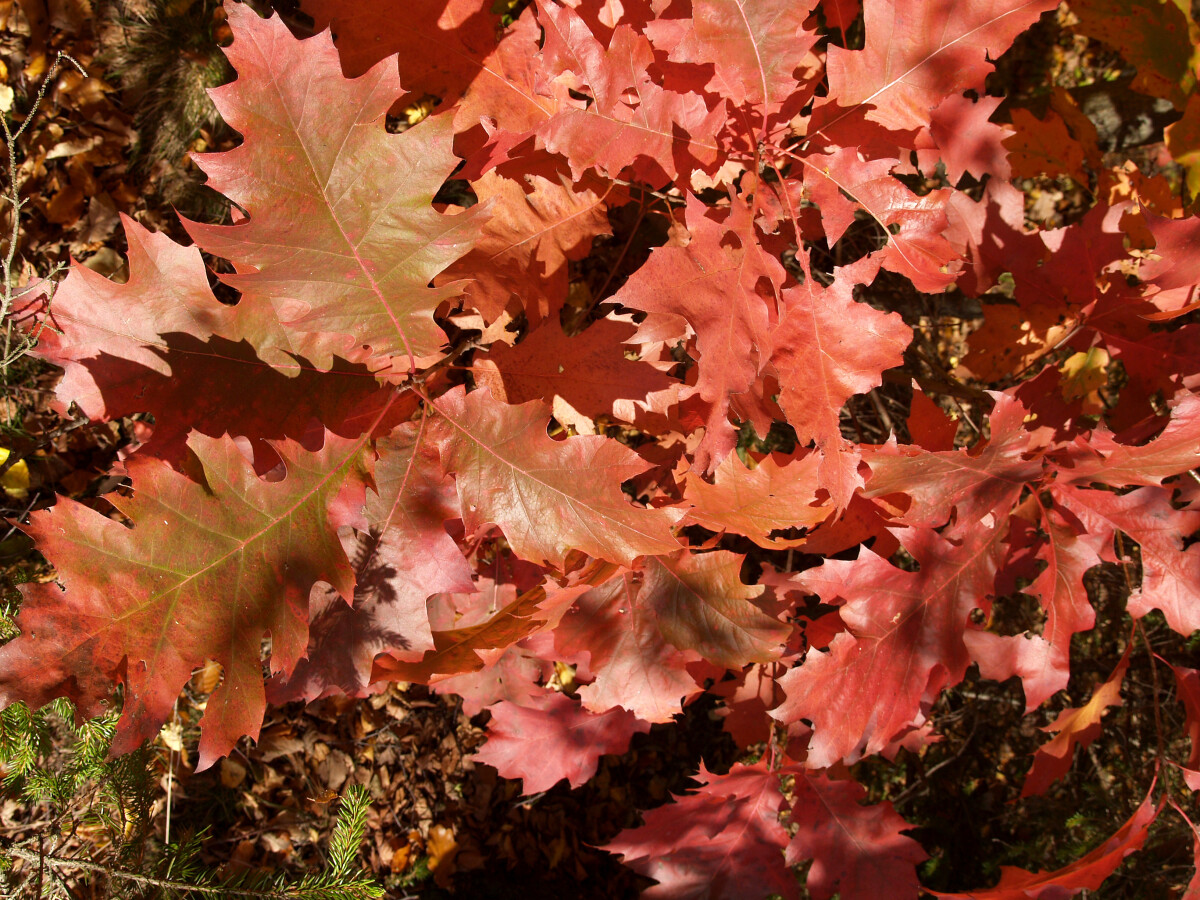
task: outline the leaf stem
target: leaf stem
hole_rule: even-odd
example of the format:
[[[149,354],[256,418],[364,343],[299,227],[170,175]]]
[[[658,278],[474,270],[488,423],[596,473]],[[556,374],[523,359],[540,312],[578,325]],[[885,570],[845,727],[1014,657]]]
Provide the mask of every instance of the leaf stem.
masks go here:
[[[34,120],[49,87],[64,60],[68,61],[86,78],[88,74],[80,63],[67,53],[59,51],[41,83],[31,108],[20,126],[14,131],[7,115],[0,115],[0,122],[8,155],[9,184],[7,192],[1,196],[13,209],[7,249],[0,261],[4,286],[0,294],[0,320],[4,323],[3,346],[0,356],[0,374],[7,389],[9,366],[38,343],[42,330],[50,326],[46,319],[42,319],[27,333],[16,338],[16,325],[12,314],[16,300],[33,289],[33,285],[17,290],[14,284],[13,271],[20,235],[20,214],[25,202],[19,197],[22,184],[17,166],[17,141]],[[47,307],[54,293],[54,277],[63,267],[57,265],[43,281],[50,285],[46,293]]]

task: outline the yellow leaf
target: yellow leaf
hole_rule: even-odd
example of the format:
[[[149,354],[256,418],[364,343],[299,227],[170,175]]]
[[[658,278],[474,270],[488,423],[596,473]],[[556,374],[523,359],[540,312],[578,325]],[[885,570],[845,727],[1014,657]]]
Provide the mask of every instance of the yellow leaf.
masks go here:
[[[164,745],[173,751],[180,752],[183,748],[183,743],[182,739],[183,733],[182,723],[178,721],[174,721],[163,726],[159,735]]]
[[[1107,384],[1108,380],[1107,366],[1109,362],[1109,354],[1102,348],[1094,347],[1086,351],[1077,352],[1062,363],[1060,370],[1063,377],[1062,387],[1064,399],[1069,402],[1076,399],[1085,398]]]
[[[0,476],[0,485],[9,496],[19,499],[27,497],[30,483],[30,473],[25,460],[19,460]],[[6,462],[10,454],[9,450],[5,448],[0,448],[0,465]]]
[[[430,828],[426,843],[429,869],[435,873],[435,881],[440,887],[445,887],[449,884],[449,880],[455,869],[454,859],[459,849],[453,830],[443,825],[434,825]]]

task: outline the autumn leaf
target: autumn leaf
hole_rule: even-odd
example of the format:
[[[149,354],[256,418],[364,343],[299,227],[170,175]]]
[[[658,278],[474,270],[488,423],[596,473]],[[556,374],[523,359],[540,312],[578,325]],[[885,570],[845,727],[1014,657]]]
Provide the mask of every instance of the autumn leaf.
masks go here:
[[[265,706],[260,650],[262,637],[272,636],[271,667],[288,673],[304,654],[308,641],[308,598],[315,583],[324,581],[345,597],[354,596],[354,574],[338,540],[337,525],[357,523],[352,511],[367,476],[360,443],[328,437],[322,450],[312,455],[293,445],[276,446],[289,469],[283,482],[260,481],[232,441],[194,436],[188,441],[201,468],[194,482],[153,457],[136,457],[127,465],[137,493],[121,505],[133,528],[69,500],[33,518],[28,532],[56,563],[66,594],[52,584],[29,584],[21,619],[23,635],[0,649],[0,690],[8,703],[19,699],[38,707],[59,695],[68,695],[89,715],[99,712],[119,679],[128,692],[114,745],[120,753],[155,735],[169,717],[177,694],[196,668],[210,658],[224,666],[225,680],[208,702],[202,725],[199,767],[208,767],[243,735],[257,736]]]
[[[1054,893],[1068,897],[1084,890],[1095,890],[1117,867],[1128,855],[1141,848],[1147,838],[1149,828],[1156,818],[1163,804],[1154,805],[1151,797],[1147,796],[1131,817],[1108,839],[1077,861],[1055,871],[1035,873],[1011,866],[1002,866],[1000,882],[993,888],[951,894],[929,891],[936,896],[964,900],[1023,900],[1031,896],[1043,896]]]
[[[1050,725],[1045,726],[1043,730],[1053,733],[1054,737],[1036,751],[1033,765],[1022,788],[1021,797],[1043,795],[1051,784],[1064,776],[1071,766],[1075,748],[1087,748],[1100,734],[1102,715],[1106,709],[1121,705],[1120,691],[1129,663],[1128,646],[1125,654],[1110,677],[1094,690],[1092,696],[1083,707],[1064,709]]]
[[[403,372],[440,348],[445,338],[432,317],[438,304],[458,294],[456,287],[430,288],[428,282],[475,244],[481,223],[477,210],[449,216],[432,209],[433,196],[458,163],[451,150],[452,126],[448,117],[435,117],[400,135],[389,135],[382,119],[401,91],[394,64],[382,61],[353,81],[342,77],[338,56],[327,32],[298,44],[277,17],[265,21],[243,5],[228,10],[236,41],[225,51],[240,78],[212,93],[223,120],[243,135],[244,143],[232,150],[196,158],[211,185],[248,213],[250,218],[228,227],[188,223],[189,233],[204,250],[238,261],[238,273],[224,279],[244,294],[241,302],[307,336],[304,355],[327,368],[331,355],[368,355]]]
[[[857,104],[871,104],[869,117],[896,131],[928,126],[929,112],[946,96],[980,86],[991,67],[987,61],[997,59],[1017,35],[1056,5],[1052,0],[991,0],[981,3],[946,6],[929,3],[904,11],[880,0],[865,0],[866,43],[861,51],[830,47],[828,63],[830,98],[844,108]]]
[[[969,614],[992,592],[1004,528],[994,526],[957,546],[924,528],[907,540],[906,548],[921,564],[920,572],[904,572],[865,549],[857,561],[827,560],[797,577],[798,586],[819,596],[824,603],[836,603],[848,630],[834,637],[828,653],[810,653],[802,665],[789,671],[780,681],[787,699],[770,714],[781,722],[809,719],[815,729],[805,765],[821,769],[841,760],[854,763],[865,753],[877,753],[906,728],[922,724],[927,707],[942,689],[960,681],[971,661],[964,635]]]
[[[915,896],[918,891],[915,866],[927,857],[918,843],[900,833],[909,826],[887,802],[865,806],[860,803],[866,791],[854,782],[834,781],[822,775],[796,768],[790,818],[800,826],[786,848],[786,859],[790,865],[813,859],[805,881],[809,894],[817,900],[826,900],[836,894],[847,900],[861,900],[888,895]]]
[[[787,841],[787,834],[777,817],[783,802],[777,776],[760,763],[753,767],[737,765],[726,776],[713,776],[702,769],[700,790],[647,813],[643,827],[624,831],[604,847],[610,852],[621,854],[626,864],[659,883],[642,894],[645,898],[728,898],[777,894],[791,899],[799,896],[794,876],[785,868],[780,850]]]
[[[499,525],[516,553],[528,559],[563,565],[567,552],[579,550],[626,565],[640,555],[669,552],[677,546],[669,528],[676,517],[669,511],[635,507],[623,494],[619,485],[649,467],[630,450],[598,436],[578,436],[555,442],[545,434],[549,418],[545,405],[535,401],[516,408],[497,405],[484,389],[467,394],[457,390],[430,402],[438,416],[429,430],[445,470],[454,474],[466,526],[471,531],[487,521]],[[582,486],[573,473],[586,469],[601,476]]]
[[[633,734],[649,732],[650,724],[617,707],[598,714],[580,708],[579,704],[560,693],[548,693],[531,700],[523,706],[505,700],[493,706],[487,742],[474,758],[495,767],[504,778],[522,778],[524,794],[539,794],[565,778],[571,787],[580,787],[596,773],[601,755],[626,751]]]
[[[357,579],[352,605],[329,585],[309,596],[310,642],[304,658],[287,678],[276,677],[268,691],[273,703],[295,699],[312,700],[334,692],[362,696],[369,690],[373,658],[385,652],[415,660],[434,647],[425,601],[435,593],[474,590],[471,567],[443,525],[460,514],[452,482],[438,471],[436,455],[424,440],[429,421],[424,418],[398,427],[375,445],[378,454],[373,473],[373,489],[367,493],[360,530],[344,542]]]

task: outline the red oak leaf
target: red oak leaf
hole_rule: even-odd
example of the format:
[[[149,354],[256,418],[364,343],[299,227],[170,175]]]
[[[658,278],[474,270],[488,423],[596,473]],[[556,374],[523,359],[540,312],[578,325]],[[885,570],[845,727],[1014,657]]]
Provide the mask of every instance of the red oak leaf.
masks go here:
[[[780,262],[760,246],[749,208],[735,199],[730,214],[720,223],[706,215],[707,209],[694,195],[688,199],[686,222],[690,238],[686,246],[668,246],[656,248],[649,259],[613,297],[613,301],[635,310],[682,316],[695,331],[698,375],[696,385],[702,399],[712,405],[704,441],[696,463],[700,471],[708,471],[733,449],[737,436],[728,419],[729,396],[748,390],[765,364],[764,349],[771,344],[768,336],[775,296],[786,276]]]
[[[890,556],[900,546],[893,533],[888,530],[894,523],[881,506],[856,494],[838,519],[828,520],[804,536],[801,546],[805,552],[822,555],[832,555],[869,541],[873,541],[872,548],[882,556]]]
[[[289,677],[276,679],[269,698],[275,703],[296,699],[312,700],[336,690],[357,697],[367,693],[374,657],[385,651],[416,659],[434,647],[425,601],[433,593],[472,590],[471,568],[443,526],[446,520],[460,516],[453,485],[438,470],[436,456],[423,441],[427,423],[424,419],[398,427],[375,445],[379,456],[374,469],[374,490],[367,494],[361,533],[347,543],[358,581],[351,607],[334,590],[315,591],[310,603],[311,638],[306,655]]]
[[[1083,577],[1087,571],[1101,562],[1105,536],[1090,533],[1066,508],[1054,507],[1041,510],[1040,526],[1046,537],[1030,536],[1031,554],[1047,563],[1046,567],[1025,590],[1037,597],[1046,613],[1046,620],[1040,636],[1005,637],[982,632],[971,636],[977,641],[972,653],[980,660],[980,671],[984,677],[1001,681],[1015,674],[1021,676],[1028,708],[1038,707],[1054,693],[1067,687],[1069,679],[1069,657],[1071,638],[1074,634],[1088,630],[1095,624],[1095,613],[1088,599]],[[1014,517],[1014,532],[1023,525],[1031,532],[1033,527]]]
[[[594,433],[595,429],[590,420],[600,416],[613,416],[620,400],[637,401],[678,383],[648,363],[627,358],[623,345],[635,332],[633,325],[601,318],[577,336],[567,338],[555,322],[545,322],[514,347],[496,343],[486,355],[475,358],[474,373],[476,384],[487,389],[498,401],[515,405],[537,399],[549,401],[557,421],[573,426],[578,433]]]
[[[873,498],[905,493],[913,503],[900,518],[906,524],[931,527],[943,525],[951,508],[957,509],[958,529],[969,528],[987,514],[1003,519],[1015,505],[1025,485],[1041,478],[1043,466],[1037,455],[1038,441],[1023,425],[1027,410],[1008,394],[995,394],[996,404],[990,417],[990,440],[970,449],[930,451],[915,445],[899,445],[892,441],[882,447],[865,449],[864,460],[872,469],[865,496]]]
[[[1200,896],[1200,831],[1174,800],[1170,800],[1171,805],[1181,816],[1187,824],[1193,835],[1193,866],[1195,871],[1182,896],[1182,900],[1197,900]],[[1189,782],[1189,786],[1195,789],[1194,785]]]
[[[215,92],[220,111],[244,142],[201,163],[233,203],[233,225],[189,225],[200,245],[185,249],[127,222],[130,281],[122,286],[77,268],[54,298],[43,281],[21,296],[20,317],[49,316],[39,355],[65,370],[57,400],[99,421],[144,413],[107,484],[129,472],[133,494],[114,497],[133,529],[64,500],[30,524],[66,587],[27,586],[20,636],[0,649],[0,702],[69,696],[93,714],[121,683],[126,700],[117,749],[153,735],[194,667],[215,659],[226,674],[203,718],[201,765],[260,727],[265,647],[271,647],[269,700],[370,693],[389,678],[461,693],[468,714],[493,707],[492,740],[479,756],[534,791],[588,780],[602,757],[707,693],[740,746],[766,745],[760,765],[736,767],[621,835],[611,848],[658,882],[650,897],[796,897],[803,879],[816,900],[914,896],[921,852],[890,805],[864,806],[842,763],[930,744],[937,696],[976,663],[983,678],[1021,677],[1030,704],[1067,684],[1070,641],[1095,620],[1083,581],[1102,559],[1142,573],[1131,615],[1159,608],[1175,630],[1200,628],[1200,493],[1186,473],[1200,470],[1200,337],[1196,222],[1164,177],[1101,167],[1093,126],[1061,89],[1049,99],[1100,178],[1078,223],[1038,228],[1059,213],[1015,187],[998,102],[982,94],[991,63],[1052,0],[893,3],[849,0],[539,0],[538,4],[443,0],[399,17],[385,1],[299,0],[330,32],[303,42],[238,3],[229,7],[237,81]],[[1067,896],[1094,886],[1140,843],[1155,812],[1148,801],[1108,844],[1058,873],[1008,872],[980,897]],[[1025,793],[1042,791],[1093,733],[1127,663],[1082,709],[1065,712],[1029,774]],[[102,173],[67,143],[34,138],[29,161],[60,165],[59,193],[30,199],[56,225]],[[1174,670],[1192,747],[1183,780],[1200,785],[1200,677]],[[202,251],[231,266],[240,301],[226,306],[208,289]],[[984,302],[967,360],[937,324]],[[1046,610],[1038,634],[999,633],[1023,596]],[[108,229],[100,196],[70,243],[92,253]],[[985,382],[1012,384],[976,428]],[[35,480],[60,462],[20,442]],[[961,403],[969,450],[936,404]],[[546,689],[571,664],[579,701]],[[1187,129],[1173,128],[1167,150],[1184,157]],[[904,429],[903,383],[920,384]],[[49,486],[31,483],[27,499],[41,506]],[[1091,353],[1084,379],[1069,353]],[[2,481],[15,507],[17,469]],[[1043,161],[1077,149],[1041,148]]]
[[[821,0],[821,7],[824,12],[828,25],[841,31],[844,36],[848,28],[856,21],[862,10],[861,0]]]
[[[582,184],[574,185],[564,178],[555,181],[540,175],[526,175],[527,186],[492,171],[471,184],[480,202],[487,203],[492,214],[474,248],[444,272],[438,282],[450,283],[458,279],[471,279],[465,290],[467,303],[474,306],[489,322],[498,318],[513,298],[517,298],[534,322],[557,314],[567,295],[567,261],[587,256],[593,237],[610,232],[605,202],[613,186],[596,189]]]
[[[593,682],[580,688],[579,694],[585,706],[594,711],[603,711],[618,705],[649,722],[669,721],[681,708],[681,699],[697,692],[699,688],[687,670],[687,663],[695,658],[695,654],[685,654],[670,645],[658,629],[655,606],[640,599],[640,581],[633,572],[625,572],[582,596],[563,618],[555,630],[556,649],[570,659],[586,653]]]
[[[1177,311],[1194,304],[1196,300],[1196,286],[1200,281],[1200,268],[1197,264],[1196,251],[1200,244],[1200,221],[1193,218],[1175,219],[1147,216],[1145,221],[1155,240],[1154,255],[1139,268],[1139,279],[1145,283],[1152,302],[1162,310]]]
[[[820,502],[817,490],[819,455],[810,453],[789,462],[780,453],[764,457],[753,469],[747,469],[733,453],[715,470],[713,484],[706,482],[693,472],[687,474],[685,497],[693,506],[688,512],[688,518],[716,532],[730,531],[744,535],[766,549],[799,544],[799,540],[770,537],[773,531],[794,528],[811,528],[829,519],[832,509]]]
[[[265,473],[280,461],[267,442],[286,438],[306,442],[314,420],[342,437],[356,438],[391,399],[391,392],[380,387],[370,370],[335,359],[329,372],[318,372],[301,357],[273,355],[270,363],[258,356],[256,345],[284,349],[270,339],[271,323],[254,322],[243,309],[219,303],[209,289],[198,249],[179,246],[163,235],[150,233],[132,219],[124,219],[130,278],[124,285],[110,281],[82,266],[75,266],[54,297],[51,318],[55,331],[45,330],[35,353],[65,370],[56,392],[62,411],[73,402],[92,420],[102,421],[142,412],[154,416],[152,440],[142,449],[181,467],[188,456],[186,440],[192,429],[216,438],[227,433],[250,439],[258,472]]]
[[[1072,897],[1084,890],[1096,890],[1127,856],[1141,848],[1147,838],[1149,829],[1162,807],[1153,805],[1151,796],[1147,796],[1135,812],[1110,838],[1074,863],[1052,872],[1033,873],[1016,867],[1002,866],[1000,880],[996,887],[952,894],[928,891],[936,896],[961,900],[1027,900],[1031,898]]]
[[[1010,156],[1013,173],[1018,178],[1069,176],[1078,183],[1088,182],[1083,148],[1071,135],[1064,120],[1053,110],[1048,110],[1044,119],[1037,118],[1029,110],[1014,108],[1011,113],[1014,132],[1003,142]]]
[[[194,482],[153,457],[136,455],[126,464],[137,493],[118,505],[135,523],[132,528],[66,499],[50,511],[34,514],[28,531],[56,566],[65,593],[52,584],[29,584],[19,621],[24,634],[0,649],[0,690],[7,701],[21,700],[38,707],[56,696],[69,695],[86,715],[97,714],[116,680],[125,681],[127,691],[113,752],[131,751],[166,723],[178,693],[195,668],[212,658],[224,668],[224,681],[208,701],[202,722],[199,767],[208,767],[243,735],[257,736],[265,707],[260,641],[271,635],[273,669],[287,673],[297,664],[308,643],[308,597],[316,582],[326,581],[345,597],[353,596],[354,575],[337,536],[338,525],[358,524],[350,509],[360,503],[366,474],[361,458],[362,444],[330,437],[315,455],[287,443],[276,448],[288,467],[285,479],[269,484],[256,476],[232,440],[193,436],[188,442],[199,462]]]
[[[767,712],[783,700],[783,695],[777,680],[786,668],[782,663],[751,666],[737,675],[736,680],[719,682],[711,688],[711,692],[724,700],[724,709],[717,712],[721,715],[722,726],[740,748],[747,749],[755,744],[770,741],[773,724]]]
[[[447,0],[422,5],[399,15],[392,0],[368,0],[350,5],[333,0],[301,0],[301,9],[314,20],[314,30],[332,29],[343,69],[348,77],[357,78],[386,58],[394,56],[399,65],[399,79],[409,92],[436,95],[446,107],[453,103],[480,72],[483,59],[494,49],[499,19],[488,0]]]
[[[491,707],[492,718],[488,726],[488,738],[482,749],[473,756],[474,760],[494,766],[502,777],[523,780],[523,794],[536,794],[547,790],[564,778],[572,788],[580,787],[595,774],[601,756],[610,753],[618,754],[626,751],[633,734],[649,732],[651,724],[618,707],[597,714],[581,708],[578,702],[560,693],[547,692],[521,705],[504,700]]]
[[[692,5],[698,61],[712,63],[716,69],[717,82],[710,86],[736,106],[752,103],[766,120],[790,100],[793,105],[804,101],[795,74],[816,42],[818,34],[805,30],[804,26],[817,0],[777,4],[749,2],[745,0],[694,0]]]
[[[882,313],[853,299],[854,284],[874,280],[878,263],[865,259],[835,271],[834,284],[824,289],[812,280],[782,292],[784,311],[770,339],[770,363],[779,376],[781,388],[779,403],[801,442],[815,441],[825,457],[817,484],[829,492],[835,506],[845,507],[861,479],[857,472],[857,454],[844,454],[838,414],[849,398],[880,385],[882,371],[901,364],[903,353],[911,338],[911,331],[896,314]],[[852,464],[839,465],[834,458],[853,455]]]
[[[425,683],[462,673],[478,671],[501,657],[506,648],[552,625],[565,609],[592,586],[610,580],[615,569],[609,564],[594,564],[571,576],[566,586],[540,585],[529,589],[501,607],[487,610],[482,619],[460,627],[439,627],[440,623],[433,623],[434,648],[417,661],[408,661],[387,653],[376,656],[370,680],[411,681]]]
[[[805,188],[820,206],[829,243],[835,243],[853,218],[857,207],[866,211],[888,235],[886,245],[877,254],[881,267],[907,277],[918,290],[931,293],[941,291],[955,280],[957,274],[950,265],[958,258],[958,251],[943,235],[950,225],[945,210],[949,192],[940,189],[919,197],[889,173],[895,162],[886,160],[863,160],[855,148],[844,148],[831,155],[815,154],[805,158]],[[848,204],[843,194],[853,198]]]
[[[901,8],[883,0],[864,0],[866,39],[864,48],[858,52],[831,45],[828,52],[829,98],[845,109],[858,104],[871,104],[869,117],[895,131],[922,128],[930,123],[930,111],[949,95],[983,87],[983,81],[992,68],[988,60],[998,59],[1018,34],[1033,24],[1042,13],[1057,6],[1054,0],[988,0],[979,3],[925,4]]]
[[[788,697],[771,715],[782,722],[809,719],[815,731],[805,765],[815,768],[829,767],[840,759],[853,763],[864,754],[878,753],[902,732],[925,721],[925,711],[943,688],[960,682],[972,660],[963,637],[971,611],[985,605],[992,592],[1005,528],[999,523],[973,532],[963,544],[955,546],[930,530],[920,529],[905,545],[921,566],[920,572],[904,572],[865,548],[857,561],[825,560],[821,566],[798,574],[794,581],[826,603],[843,602],[839,613],[849,630],[834,637],[828,653],[810,653],[801,666],[788,672],[780,681]]]
[[[209,289],[203,261],[197,248],[178,245],[162,234],[151,232],[134,220],[123,216],[121,220],[128,247],[128,281],[122,286],[83,266],[75,265],[54,295],[51,321],[55,330],[45,330],[36,350],[39,356],[65,370],[56,392],[63,412],[74,401],[89,418],[100,419],[123,415],[129,401],[97,363],[85,364],[105,353],[128,366],[139,365],[150,373],[171,374],[161,355],[165,334],[184,334],[203,342],[214,334],[228,332],[236,320],[236,310],[218,302]],[[109,405],[120,411],[108,412]]]
[[[916,897],[919,890],[915,867],[928,857],[916,841],[901,834],[909,825],[888,802],[863,806],[866,789],[854,782],[833,780],[797,767],[785,769],[795,775],[790,819],[800,827],[789,843],[785,855],[788,864],[793,865],[812,859],[805,886],[814,900],[827,900],[836,893],[844,900],[871,900],[882,897]]]
[[[731,900],[775,894],[798,899],[797,881],[783,861],[781,850],[789,838],[778,818],[783,802],[778,776],[760,763],[755,766],[736,765],[726,776],[714,776],[703,769],[698,777],[705,782],[696,794],[679,797],[674,802],[646,813],[643,827],[625,830],[603,849],[622,855],[624,864],[659,883],[642,893],[644,898],[668,900]]]
[[[530,707],[533,698],[544,693],[538,682],[546,681],[553,670],[552,665],[531,654],[526,646],[543,637],[552,637],[543,631],[505,649],[497,660],[476,671],[453,676],[439,680],[433,687],[438,694],[452,693],[462,698],[462,707],[465,714],[472,717],[501,701],[507,701],[521,707]]]
[[[240,78],[212,93],[223,119],[244,136],[244,143],[230,151],[196,158],[212,185],[249,214],[249,219],[228,227],[186,223],[190,234],[204,250],[235,261],[238,273],[224,279],[244,294],[240,302],[298,332],[314,333],[308,359],[326,368],[331,354],[348,355],[354,346],[407,372],[417,358],[435,354],[445,338],[432,317],[437,305],[459,292],[454,287],[428,288],[434,277],[468,250],[479,234],[480,217],[475,210],[446,216],[432,209],[433,195],[459,162],[451,153],[452,130],[449,118],[437,116],[397,136],[386,132],[383,117],[401,91],[394,64],[382,61],[354,81],[344,79],[328,32],[297,43],[276,16],[264,21],[243,4],[228,10],[236,41],[225,51]]]
[[[1200,546],[1183,550],[1184,539],[1200,528],[1200,511],[1174,509],[1170,502],[1171,492],[1163,488],[1147,487],[1122,495],[1100,490],[1086,490],[1056,485],[1053,490],[1055,500],[1064,504],[1094,534],[1102,536],[1108,544],[1114,531],[1122,531],[1139,544],[1143,574],[1141,588],[1130,597],[1126,608],[1137,619],[1155,608],[1161,609],[1169,625],[1185,636],[1200,627]]]
[[[1184,704],[1186,715],[1186,728],[1190,742],[1190,751],[1186,767],[1193,770],[1200,768],[1200,671],[1180,666],[1171,666],[1177,689],[1177,699]],[[1196,788],[1189,781],[1189,786]]]
[[[1138,446],[1118,443],[1107,429],[1101,426],[1094,431],[1087,442],[1071,457],[1071,468],[1061,470],[1059,479],[1069,479],[1072,484],[1085,485],[1097,482],[1115,486],[1142,485],[1161,485],[1165,478],[1184,473],[1200,465],[1200,398],[1189,392],[1180,394],[1165,428],[1151,442]]]
[[[558,442],[546,436],[549,408],[536,401],[514,408],[497,403],[485,389],[467,394],[457,389],[430,402],[437,415],[430,428],[431,439],[438,447],[444,469],[454,474],[466,528],[470,533],[486,522],[499,525],[516,555],[534,562],[546,561],[561,568],[568,552],[575,550],[628,565],[639,555],[669,552],[679,546],[669,530],[677,516],[672,510],[636,508],[621,491],[620,484],[650,467],[625,446],[598,436],[576,436]]]
[[[560,95],[545,96],[546,84],[539,51],[542,31],[531,6],[504,32],[494,50],[482,62],[480,70],[455,108],[455,130],[463,133],[483,123],[493,132],[488,138],[515,146],[564,105],[567,98],[565,89]],[[471,171],[472,163],[468,162],[465,171]]]
[[[914,443],[930,451],[953,451],[959,423],[949,417],[942,408],[914,384],[913,393],[907,425]]]
[[[1107,680],[1096,688],[1088,702],[1082,707],[1066,709],[1059,713],[1054,722],[1041,729],[1055,734],[1054,738],[1036,750],[1033,765],[1023,785],[1021,797],[1043,795],[1051,784],[1064,776],[1070,768],[1076,747],[1086,748],[1099,737],[1101,730],[1101,717],[1107,709],[1121,705],[1120,691],[1129,663],[1129,648],[1130,644],[1116,668]]]
[[[565,71],[580,89],[589,90],[594,101],[585,108],[564,109],[539,127],[536,133],[547,148],[566,157],[576,178],[592,166],[614,178],[629,165],[637,177],[657,183],[676,178],[680,171],[713,164],[720,152],[714,138],[726,119],[722,103],[709,112],[703,97],[697,92],[681,93],[662,88],[647,72],[654,56],[648,40],[625,24],[617,28],[607,49],[598,42],[583,19],[573,10],[550,0],[539,1],[540,19],[548,35],[543,53],[548,78]]]
[[[643,580],[638,601],[652,607],[662,635],[680,650],[695,650],[704,658],[720,666],[739,668],[750,662],[768,662],[778,657],[780,649],[791,633],[791,627],[766,614],[750,601],[764,591],[762,585],[746,585],[741,581],[740,572],[743,557],[724,550],[699,554],[682,551],[671,556],[647,557],[642,563]]]
[[[955,94],[948,97],[931,111],[930,135],[935,149],[917,151],[922,171],[932,173],[939,161],[944,164],[950,183],[955,185],[967,171],[980,181],[988,174],[1005,181],[1011,177],[1011,166],[1008,160],[1008,152],[1003,142],[1012,130],[1000,124],[991,123],[990,119],[1003,99],[998,97],[982,97],[975,101],[964,96]]]

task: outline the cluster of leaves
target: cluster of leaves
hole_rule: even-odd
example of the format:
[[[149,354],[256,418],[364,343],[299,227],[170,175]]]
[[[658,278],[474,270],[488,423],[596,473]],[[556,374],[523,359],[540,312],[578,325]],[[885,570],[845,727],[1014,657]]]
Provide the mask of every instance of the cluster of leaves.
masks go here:
[[[997,122],[999,99],[982,95],[991,64],[1054,0],[752,2],[748,0],[642,0],[572,5],[540,0],[503,25],[487,1],[426,5],[398,24],[380,2],[304,1],[302,9],[328,31],[299,41],[281,21],[230,5],[232,82],[212,95],[242,145],[196,161],[234,208],[234,224],[184,223],[196,246],[184,247],[127,219],[128,283],[76,267],[46,307],[29,304],[30,322],[50,322],[37,354],[64,369],[57,398],[95,421],[150,414],[117,470],[130,484],[108,516],[68,500],[33,516],[27,530],[57,569],[60,585],[27,586],[18,637],[0,650],[0,697],[36,707],[66,695],[92,715],[124,684],[113,748],[129,751],[157,733],[191,672],[211,659],[224,669],[202,719],[201,767],[260,729],[265,702],[370,693],[379,681],[426,681],[493,715],[482,759],[535,793],[563,779],[582,785],[600,758],[709,691],[723,700],[726,730],[757,762],[699,776],[704,784],[608,846],[658,883],[647,896],[797,896],[800,863],[811,897],[916,896],[923,850],[888,803],[866,806],[845,765],[927,745],[931,705],[975,665],[986,679],[1019,679],[1031,709],[1068,685],[1071,638],[1095,624],[1083,579],[1096,565],[1137,559],[1142,579],[1127,608],[1136,620],[1157,609],[1181,635],[1200,628],[1200,552],[1184,540],[1200,527],[1193,468],[1200,462],[1197,331],[1200,223],[1172,200],[1165,180],[1122,167],[1095,184],[1088,213],[1060,230],[1027,229],[1021,191],[1039,137],[1042,160],[1070,159],[1087,119],[1059,99],[1057,145],[1052,116]],[[999,886],[946,897],[1064,896],[1097,886],[1145,837],[1171,793],[1153,786],[1137,812],[1097,849],[1055,873],[1004,870]],[[963,368],[950,373],[915,348],[913,322],[881,307],[898,277],[921,293],[989,299]],[[1086,707],[1061,716],[1026,785],[1033,794],[1060,777],[1120,690],[1123,666]],[[906,413],[885,443],[848,438],[844,412],[857,396],[916,379]],[[594,289],[577,274],[603,262],[592,243],[632,217],[626,242]],[[235,304],[214,297],[200,250],[231,263]],[[1200,727],[1200,674],[1174,668],[1192,728]],[[1026,597],[1041,606],[1041,620],[1015,635],[996,627]],[[965,442],[943,407],[990,411]],[[1200,783],[1200,741],[1163,784]],[[1195,81],[1191,57],[1167,99],[1186,107]],[[1101,22],[1120,4],[1084,3]],[[389,129],[389,110],[418,124]]]

